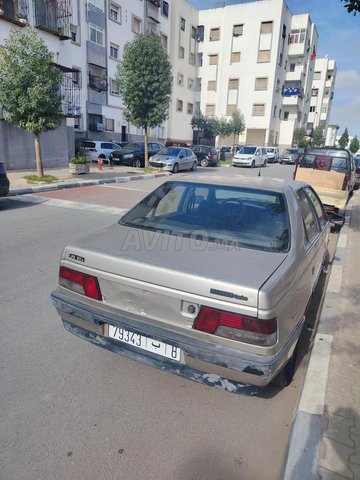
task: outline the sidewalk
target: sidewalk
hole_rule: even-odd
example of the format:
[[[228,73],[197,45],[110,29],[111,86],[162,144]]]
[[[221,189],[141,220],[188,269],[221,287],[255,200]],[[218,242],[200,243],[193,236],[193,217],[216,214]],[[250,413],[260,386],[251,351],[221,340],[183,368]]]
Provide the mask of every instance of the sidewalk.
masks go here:
[[[69,171],[68,165],[62,168],[45,168],[44,174],[53,176],[58,178],[57,182],[48,184],[42,183],[28,183],[24,177],[28,175],[36,175],[36,170],[8,170],[7,173],[10,183],[9,196],[34,193],[41,191],[45,191],[84,186],[96,185],[110,183],[119,183],[147,178],[152,178],[170,175],[167,172],[143,173],[143,170],[124,166],[115,166],[111,168],[104,164],[101,172],[96,165],[90,167],[90,173],[79,175],[72,175]]]
[[[360,320],[359,316],[360,282],[360,258],[359,254],[360,236],[360,194],[356,192],[347,207],[346,221],[340,233],[322,310],[297,413],[294,422],[284,471],[283,480],[311,480],[316,479],[331,480],[360,479]]]

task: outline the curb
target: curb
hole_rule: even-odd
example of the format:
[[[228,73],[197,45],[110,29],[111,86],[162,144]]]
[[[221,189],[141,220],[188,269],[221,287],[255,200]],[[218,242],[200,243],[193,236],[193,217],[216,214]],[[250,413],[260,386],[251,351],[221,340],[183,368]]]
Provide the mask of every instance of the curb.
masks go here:
[[[57,190],[82,187],[114,183],[122,183],[139,180],[155,178],[167,176],[171,176],[171,173],[165,172],[164,173],[152,174],[135,175],[127,177],[115,177],[103,179],[81,181],[77,182],[59,183],[48,185],[18,189],[10,190],[7,197],[28,194],[32,194],[40,192],[52,191]]]
[[[348,238],[348,234],[353,198],[349,200],[345,213],[345,222],[340,233],[326,291],[324,298],[317,329],[310,355],[306,373],[303,383],[298,406],[292,426],[287,454],[284,463],[282,480],[317,480],[321,477],[317,471],[322,433],[322,419],[325,408],[325,397],[333,337],[336,329],[337,307],[337,298],[341,290],[344,255]]]

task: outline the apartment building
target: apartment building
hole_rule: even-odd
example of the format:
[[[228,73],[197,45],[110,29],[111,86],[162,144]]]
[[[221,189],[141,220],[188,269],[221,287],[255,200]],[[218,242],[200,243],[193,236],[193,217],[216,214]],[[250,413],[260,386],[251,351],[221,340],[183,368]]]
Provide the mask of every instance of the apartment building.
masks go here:
[[[20,29],[29,24],[43,37],[63,75],[62,90],[64,119],[61,128],[43,135],[42,146],[45,160],[48,166],[63,164],[73,155],[75,142],[87,138],[125,141],[143,139],[143,130],[130,125],[123,116],[124,108],[115,78],[117,65],[121,61],[125,44],[140,33],[159,35],[172,63],[173,87],[168,120],[162,125],[149,131],[149,136],[164,142],[192,142],[193,134],[190,123],[194,113],[201,111],[206,114],[229,118],[237,108],[245,116],[246,130],[238,143],[291,146],[294,128],[311,124],[310,103],[318,36],[315,26],[308,15],[292,15],[284,0],[259,0],[199,11],[185,0],[0,0],[0,44],[6,39],[13,28]],[[29,134],[0,121],[0,141],[7,147],[0,152],[0,160],[6,160],[9,168],[29,167],[34,158],[32,138]],[[331,60],[326,71],[331,72]]]
[[[334,92],[336,76],[336,62],[325,57],[323,58],[317,58],[315,62],[314,74],[311,93],[310,109],[307,126],[307,131],[310,133],[312,129],[320,125],[326,134],[328,129],[331,110],[332,100],[334,96]],[[329,134],[329,141],[333,142],[333,135]]]

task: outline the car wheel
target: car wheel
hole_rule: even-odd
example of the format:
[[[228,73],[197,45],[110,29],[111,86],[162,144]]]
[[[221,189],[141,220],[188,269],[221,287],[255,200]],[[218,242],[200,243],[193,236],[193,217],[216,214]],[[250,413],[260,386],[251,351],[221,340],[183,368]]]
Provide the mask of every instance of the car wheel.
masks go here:
[[[208,160],[209,159],[203,158],[202,158],[200,163],[202,167],[207,167],[209,163]]]
[[[134,159],[133,163],[133,167],[138,168],[142,167],[141,166],[141,160],[139,159]]]
[[[283,368],[278,374],[272,381],[271,383],[279,387],[283,387],[287,386],[291,383],[295,370],[296,361],[298,345],[297,345],[292,356]]]
[[[179,170],[179,166],[178,163],[175,163],[173,167],[172,173],[176,174],[176,172],[177,174]]]
[[[279,164],[283,164],[283,162],[281,161],[279,161]]]
[[[253,160],[251,164],[251,168],[255,168],[255,160]]]
[[[197,167],[197,163],[198,162],[194,161],[191,169],[192,171],[196,171]]]

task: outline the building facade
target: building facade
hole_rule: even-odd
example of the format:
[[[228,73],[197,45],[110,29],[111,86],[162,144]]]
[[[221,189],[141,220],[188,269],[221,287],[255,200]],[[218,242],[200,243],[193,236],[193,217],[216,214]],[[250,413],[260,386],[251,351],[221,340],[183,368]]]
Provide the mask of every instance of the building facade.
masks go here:
[[[234,110],[240,110],[245,118],[246,130],[238,143],[291,146],[294,128],[311,125],[310,104],[318,37],[315,26],[308,15],[292,15],[284,0],[260,0],[199,11],[185,0],[0,0],[0,44],[4,42],[12,29],[20,29],[27,25],[34,27],[45,41],[63,75],[62,90],[64,119],[61,128],[42,136],[42,146],[46,167],[64,164],[74,153],[75,143],[85,139],[126,141],[143,139],[143,132],[128,123],[124,117],[124,108],[115,78],[117,67],[122,58],[124,46],[138,34],[158,34],[172,62],[173,86],[168,121],[150,131],[150,137],[164,142],[177,142],[192,143],[191,117],[200,111],[210,116],[230,118]],[[7,147],[0,152],[0,160],[5,160],[9,168],[27,168],[34,159],[32,136],[0,120],[0,140]],[[12,151],[15,138],[20,138],[15,148],[16,154]],[[330,59],[326,70],[331,71]]]

